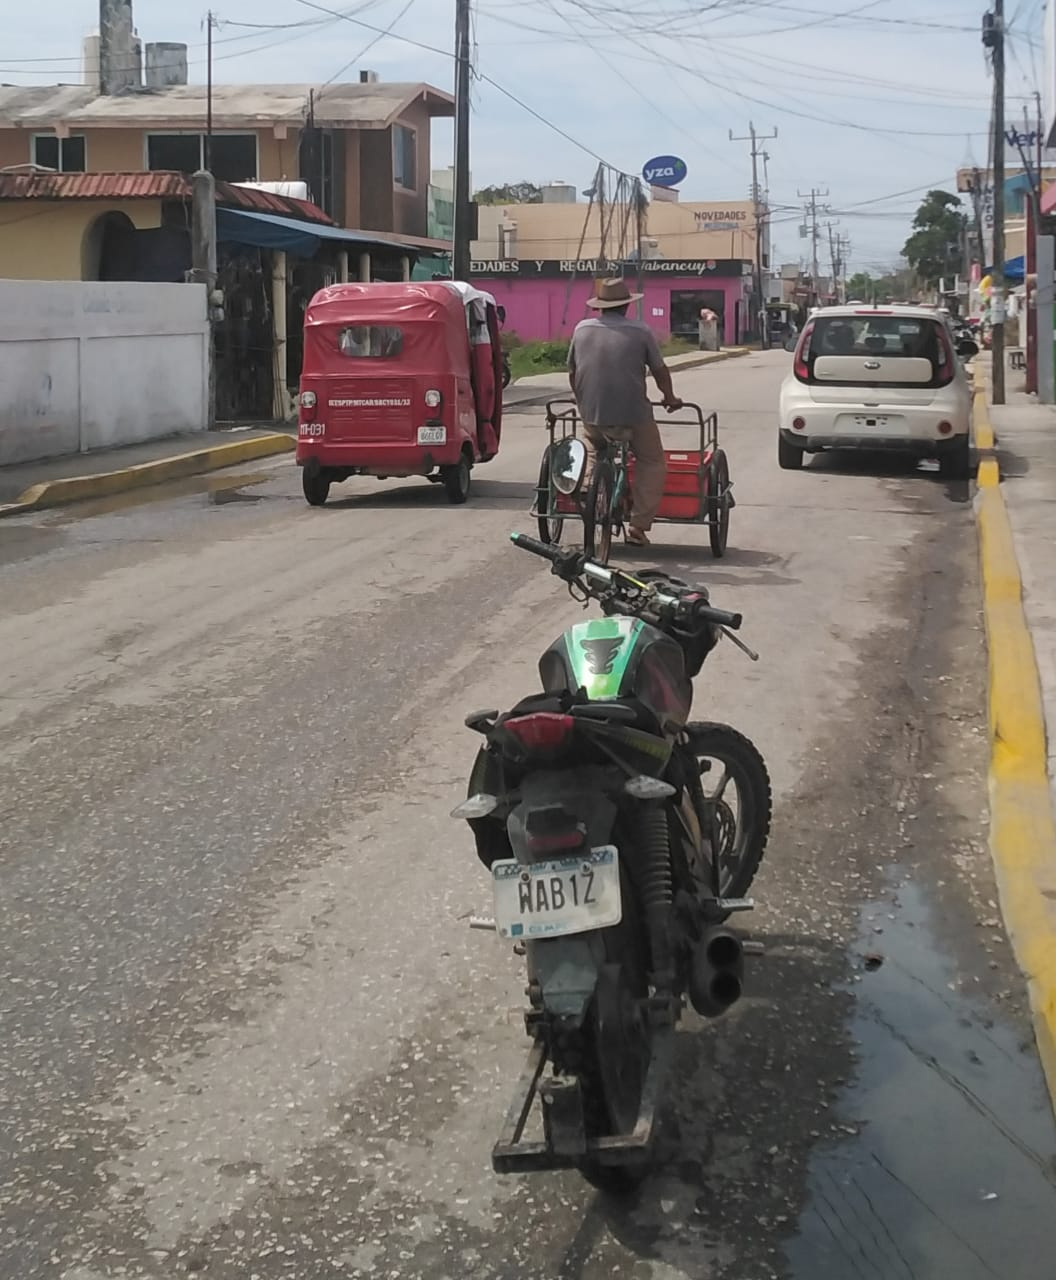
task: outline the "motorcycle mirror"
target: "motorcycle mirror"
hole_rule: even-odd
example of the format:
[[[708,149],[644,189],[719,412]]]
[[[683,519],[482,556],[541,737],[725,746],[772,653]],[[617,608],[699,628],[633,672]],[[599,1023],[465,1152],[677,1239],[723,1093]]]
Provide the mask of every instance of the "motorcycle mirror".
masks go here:
[[[582,482],[586,467],[587,455],[585,446],[581,440],[570,436],[556,443],[551,452],[550,461],[551,482],[560,494],[570,495],[576,492]]]

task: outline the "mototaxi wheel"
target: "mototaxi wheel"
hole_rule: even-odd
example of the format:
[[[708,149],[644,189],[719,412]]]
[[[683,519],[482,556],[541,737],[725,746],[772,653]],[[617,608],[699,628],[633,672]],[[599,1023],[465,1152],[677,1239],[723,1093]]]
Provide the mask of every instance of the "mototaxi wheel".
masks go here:
[[[308,464],[302,467],[302,492],[308,504],[312,506],[323,506],[327,500],[331,483],[331,479],[328,471],[317,464]]]
[[[454,505],[460,505],[465,503],[469,496],[471,484],[471,465],[467,454],[463,453],[455,465],[442,467],[440,473],[449,502]]]

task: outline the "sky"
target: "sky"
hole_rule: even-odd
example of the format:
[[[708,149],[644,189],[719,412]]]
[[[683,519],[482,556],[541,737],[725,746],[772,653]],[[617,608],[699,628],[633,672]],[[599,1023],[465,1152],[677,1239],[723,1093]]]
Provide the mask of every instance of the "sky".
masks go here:
[[[775,262],[796,262],[809,244],[799,236],[804,193],[820,190],[836,232],[850,237],[850,269],[877,272],[896,266],[915,208],[927,188],[954,189],[955,171],[969,160],[986,165],[992,82],[979,35],[984,4],[952,0],[594,0],[474,0],[475,71],[471,150],[474,187],[518,181],[566,181],[586,189],[599,160],[634,175],[655,155],[680,155],[689,168],[681,199],[725,202],[748,198],[751,180],[750,144],[728,138],[746,135],[751,121],[766,140]],[[326,82],[357,78],[360,68],[374,69],[383,80],[425,81],[450,90],[453,84],[454,0],[215,0],[215,80],[229,83]],[[97,0],[55,0],[33,7],[6,3],[0,81],[29,84],[79,81],[79,42],[97,23]],[[1042,0],[1005,0],[1010,33],[1007,80],[1008,120],[1018,122],[1044,76]],[[136,26],[143,41],[174,40],[190,44],[190,78],[205,82],[205,11],[167,0],[134,0]],[[433,166],[451,164],[450,122],[434,122]]]

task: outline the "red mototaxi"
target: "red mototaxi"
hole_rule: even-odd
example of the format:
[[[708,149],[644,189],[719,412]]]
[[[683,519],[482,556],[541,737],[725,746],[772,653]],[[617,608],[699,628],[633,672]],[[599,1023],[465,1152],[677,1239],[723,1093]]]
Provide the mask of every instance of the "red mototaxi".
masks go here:
[[[465,283],[447,282],[344,284],[323,289],[312,298],[305,316],[296,462],[301,467],[305,497],[313,506],[324,503],[331,484],[359,474],[381,478],[423,476],[444,485],[451,502],[464,502],[469,494],[471,469],[497,455],[501,435],[502,357],[495,299]]]

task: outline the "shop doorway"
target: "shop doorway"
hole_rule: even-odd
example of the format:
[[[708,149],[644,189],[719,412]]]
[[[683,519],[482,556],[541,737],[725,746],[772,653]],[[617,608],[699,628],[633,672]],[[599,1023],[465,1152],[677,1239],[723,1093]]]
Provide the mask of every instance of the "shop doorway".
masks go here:
[[[696,347],[698,343],[698,323],[700,311],[706,307],[717,314],[720,345],[724,342],[725,294],[723,290],[695,290],[691,291],[672,291],[670,298],[670,320],[672,337],[680,338]]]

